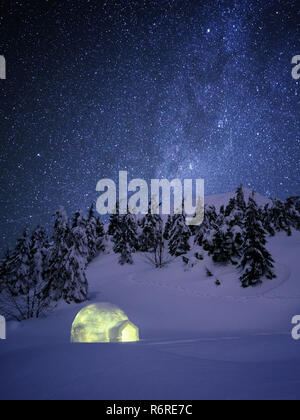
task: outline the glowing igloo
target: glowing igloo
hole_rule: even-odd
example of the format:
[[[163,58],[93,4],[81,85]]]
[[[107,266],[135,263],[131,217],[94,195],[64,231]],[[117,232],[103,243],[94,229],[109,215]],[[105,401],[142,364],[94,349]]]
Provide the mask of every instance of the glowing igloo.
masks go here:
[[[71,343],[84,343],[133,342],[139,341],[139,328],[133,324],[122,310],[116,306],[109,303],[100,303],[90,305],[82,309],[77,315],[72,325],[71,336]]]

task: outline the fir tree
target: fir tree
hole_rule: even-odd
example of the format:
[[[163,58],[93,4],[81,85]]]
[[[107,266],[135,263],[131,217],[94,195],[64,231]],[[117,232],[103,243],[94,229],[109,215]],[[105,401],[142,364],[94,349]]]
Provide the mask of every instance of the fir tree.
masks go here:
[[[291,227],[292,223],[286,208],[285,203],[280,200],[277,200],[273,199],[273,204],[271,209],[270,210],[270,220],[273,225],[275,230],[278,232],[282,231],[286,232],[288,236],[291,236]]]
[[[172,227],[170,232],[169,247],[169,251],[170,255],[175,256],[180,256],[186,254],[190,250],[190,246],[189,241],[191,234],[189,227],[186,225],[184,215],[176,214],[178,215],[174,215]]]
[[[160,215],[151,214],[151,208],[149,204],[148,214],[143,218],[141,225],[142,231],[140,238],[140,248],[142,252],[154,252],[157,245],[157,239],[158,226],[160,231],[162,221]]]
[[[250,197],[247,209],[246,208],[245,231],[242,252],[242,258],[239,266],[242,270],[242,274],[240,278],[243,287],[254,286],[260,283],[262,278],[265,277],[269,279],[272,279],[276,277],[273,271],[273,260],[266,248],[266,234],[258,215],[258,207],[253,197]]]
[[[217,225],[217,221],[218,217],[215,206],[209,206],[205,208],[204,220],[200,226],[196,227],[194,241],[195,244],[201,246],[205,247],[206,245],[206,250],[210,250],[210,245],[208,245],[209,239],[215,232],[211,232]]]
[[[168,217],[167,221],[165,225],[163,237],[166,241],[168,241],[170,237],[170,231],[172,224],[172,216],[170,215],[168,215]]]
[[[89,260],[90,252],[88,240],[87,230],[87,226],[88,222],[83,212],[78,210],[74,217],[72,228],[70,232],[70,238],[69,238],[71,245],[75,245],[79,256],[85,266],[86,267]]]
[[[6,289],[8,283],[9,275],[9,269],[10,257],[10,253],[8,249],[3,259],[1,260],[0,265],[0,295],[4,289]]]
[[[120,254],[119,262],[121,265],[128,264],[133,264],[132,254],[132,250],[129,244],[126,240],[126,234],[124,238],[124,236],[121,237],[120,244]]]
[[[246,210],[246,204],[244,194],[243,186],[242,185],[237,189],[236,193],[236,197],[235,198],[231,198],[229,203],[225,211],[225,215],[227,219],[228,224],[233,227],[233,226],[237,225],[241,227],[243,226],[245,212]]]
[[[65,266],[61,275],[63,276],[62,298],[68,303],[74,302],[77,303],[84,302],[88,297],[88,284],[85,273],[88,260],[88,242],[83,227],[77,226],[70,231],[70,246],[67,253],[64,258]]]
[[[50,309],[52,302],[44,295],[43,291],[45,287],[45,270],[46,256],[48,249],[48,243],[46,234],[44,229],[38,226],[33,233],[29,242],[28,267],[29,265],[28,277],[22,288],[22,293],[16,294],[13,287],[10,285],[5,288],[0,300],[0,307],[2,312],[10,319],[14,319],[20,321],[32,318],[38,318]]]
[[[104,242],[105,235],[104,226],[102,222],[101,221],[100,217],[97,217],[96,222],[96,248],[97,252],[101,252],[105,251],[105,247]]]
[[[138,247],[137,224],[135,217],[129,213],[119,218],[118,223],[114,228],[113,241],[114,245],[113,249],[115,253],[121,254],[119,261],[122,265],[126,263],[132,264],[132,253],[134,253]]]
[[[112,238],[113,246],[113,250],[115,254],[121,253],[122,249],[122,245],[121,242],[123,237],[124,227],[122,223],[122,218],[120,217],[118,225],[117,224],[114,228],[114,234]]]
[[[290,197],[286,199],[285,204],[285,211],[288,222],[292,228],[297,229],[295,230],[300,230],[300,208],[296,206],[300,203],[300,197],[298,196],[293,196],[295,197]]]
[[[19,306],[23,308],[22,310],[24,319],[39,318],[40,314],[49,307],[50,303],[43,294],[43,291],[45,287],[46,259],[49,245],[45,229],[39,226],[38,226],[31,235],[29,261],[29,282],[28,282],[23,302]]]
[[[236,208],[241,211],[244,212],[246,211],[246,205],[244,193],[243,187],[244,186],[240,185],[237,190],[236,193]]]
[[[229,203],[226,207],[225,211],[225,215],[226,217],[230,216],[233,211],[236,207],[236,199],[234,198],[230,198]]]
[[[299,217],[300,215],[300,197],[297,197],[297,200],[295,204],[295,208],[297,212],[297,217]]]
[[[274,226],[272,222],[272,212],[269,207],[269,204],[266,204],[263,209],[262,211],[261,220],[263,224],[264,229],[272,236],[275,236],[275,231]]]
[[[99,217],[95,217],[94,204],[92,204],[89,211],[89,214],[86,225],[86,231],[89,251],[88,262],[92,261],[98,252],[104,251],[104,238],[105,234],[103,225]]]
[[[97,251],[97,247],[96,242],[97,244],[97,238],[96,227],[97,221],[95,215],[94,208],[94,204],[92,204],[89,210],[89,213],[86,225],[86,231],[88,246],[89,253],[88,258],[88,262],[92,261],[96,255]]]
[[[217,233],[218,229],[218,227],[213,228],[211,227],[205,231],[203,235],[202,242],[203,249],[209,253],[211,255],[213,252],[215,244],[215,237]]]
[[[210,222],[209,217],[207,213],[205,213],[204,220],[202,224],[201,225],[197,227],[195,234],[194,241],[195,245],[203,246],[203,240],[206,233],[210,228]]]
[[[45,280],[45,267],[47,254],[49,246],[45,229],[38,226],[33,233],[31,237],[30,248],[30,285],[41,290],[43,288]]]
[[[52,239],[47,258],[47,267],[45,272],[46,282],[47,283],[43,291],[44,296],[51,301],[59,301],[62,297],[62,292],[64,284],[64,278],[62,275],[65,269],[64,265],[66,262],[66,256],[68,252],[70,244],[70,229],[68,221],[68,217],[63,207],[60,207],[56,212]]]
[[[30,243],[27,229],[25,229],[22,237],[18,240],[17,245],[10,259],[8,269],[8,286],[11,292],[16,296],[25,294],[27,290],[28,285],[30,281],[30,264],[29,260],[30,256]]]
[[[218,215],[216,209],[214,205],[211,205],[205,208],[205,213],[207,216],[208,221],[210,226],[214,226],[218,217]]]
[[[127,264],[125,263],[131,264],[133,263],[132,254],[134,250],[131,245],[131,241],[128,237],[128,231],[124,222],[124,216],[119,219],[119,223],[114,229],[113,242],[114,244],[113,249],[116,254],[120,254],[119,263],[122,265]]]
[[[87,265],[89,252],[86,231],[86,220],[82,212],[76,212],[71,230],[69,226],[67,214],[62,207],[56,213],[56,218],[54,226],[53,242],[50,249],[47,273],[48,284],[43,292],[51,301],[56,301],[63,299],[68,303],[74,302],[77,303],[85,301],[88,295],[88,284],[86,279],[85,270]]]
[[[124,217],[123,220],[124,225],[127,232],[127,239],[129,244],[133,251],[134,252],[138,250],[139,246],[138,233],[137,234],[138,226],[136,216],[128,212]]]
[[[140,238],[140,250],[143,252],[151,252],[154,250],[155,244],[154,226],[153,219],[151,214],[147,214],[143,219],[141,224],[142,232]]]
[[[213,238],[213,242],[212,249],[210,253],[212,256],[214,262],[222,263],[226,263],[230,261],[231,261],[231,257],[232,247],[229,234],[228,233],[228,229],[226,225],[223,225],[217,229]]]
[[[113,237],[115,233],[119,226],[121,217],[120,218],[119,211],[119,203],[117,203],[116,206],[115,213],[110,216],[110,220],[108,230],[108,235],[112,236]]]
[[[243,242],[243,230],[238,226],[230,226],[229,224],[227,234],[227,240],[229,244],[230,250],[230,260],[232,264],[236,265],[240,259],[241,257],[242,248]]]
[[[163,222],[163,221],[160,215],[155,215],[154,220],[155,220],[154,231],[155,240],[154,243],[155,243],[154,250],[154,259],[156,267],[157,268],[161,268],[167,264],[169,262],[164,258],[165,250],[165,243],[163,235],[164,235]]]

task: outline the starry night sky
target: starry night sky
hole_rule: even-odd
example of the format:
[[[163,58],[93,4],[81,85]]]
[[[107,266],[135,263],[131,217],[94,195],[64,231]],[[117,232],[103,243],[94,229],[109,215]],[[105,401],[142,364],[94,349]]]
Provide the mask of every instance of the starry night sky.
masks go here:
[[[58,205],[64,205],[69,212],[89,206],[97,197],[95,189],[98,179],[109,177],[116,180],[119,170],[129,170],[129,178],[205,178],[207,194],[232,191],[241,183],[263,194],[282,198],[299,193],[300,155],[298,82],[291,78],[291,58],[299,53],[299,9],[296,1],[264,0],[213,1],[173,0],[109,0],[105,1],[55,0],[3,1],[0,7],[0,54],[5,56],[7,63],[7,80],[0,80],[1,109],[0,142],[1,183],[0,188],[0,215],[1,247],[11,244],[26,225],[31,228],[38,223],[47,224]]]

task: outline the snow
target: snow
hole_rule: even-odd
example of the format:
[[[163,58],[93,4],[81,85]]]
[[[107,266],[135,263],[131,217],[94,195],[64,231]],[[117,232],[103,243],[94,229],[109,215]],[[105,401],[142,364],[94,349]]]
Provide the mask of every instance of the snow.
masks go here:
[[[268,238],[268,249],[276,262],[275,267],[277,278],[273,280],[265,280],[260,287],[244,289],[240,288],[239,273],[235,267],[213,264],[201,248],[193,248],[187,256],[196,264],[187,269],[180,256],[162,269],[155,269],[143,254],[133,254],[134,265],[118,265],[118,255],[107,253],[99,255],[90,265],[87,272],[90,288],[90,301],[79,305],[62,304],[46,319],[32,320],[21,323],[10,322],[7,326],[7,340],[0,342],[0,399],[172,399],[300,399],[300,342],[292,339],[292,318],[300,312],[300,232],[294,232],[290,238],[284,233],[276,234],[275,238]],[[88,304],[106,301],[121,308],[132,322],[139,327],[141,339],[139,343],[105,344],[70,344],[70,337],[72,322],[79,311]],[[206,201],[219,206],[228,202],[230,194],[211,197]],[[194,257],[195,251],[204,255],[204,261],[198,260]],[[206,277],[206,267],[213,273],[214,277]],[[220,280],[221,286],[215,286],[216,278]]]

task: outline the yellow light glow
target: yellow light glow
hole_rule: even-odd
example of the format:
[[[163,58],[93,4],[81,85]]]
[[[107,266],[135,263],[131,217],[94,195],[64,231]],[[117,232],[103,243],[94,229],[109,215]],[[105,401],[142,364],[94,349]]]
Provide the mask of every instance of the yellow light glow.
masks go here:
[[[139,341],[139,330],[135,325],[131,323],[125,313],[120,309],[114,305],[107,303],[100,303],[87,306],[78,313],[72,325],[71,336],[71,343],[90,343],[125,342],[134,342]]]
[[[132,342],[139,341],[135,338],[137,338],[137,335],[136,328],[129,324],[123,329],[122,334],[122,342]]]

